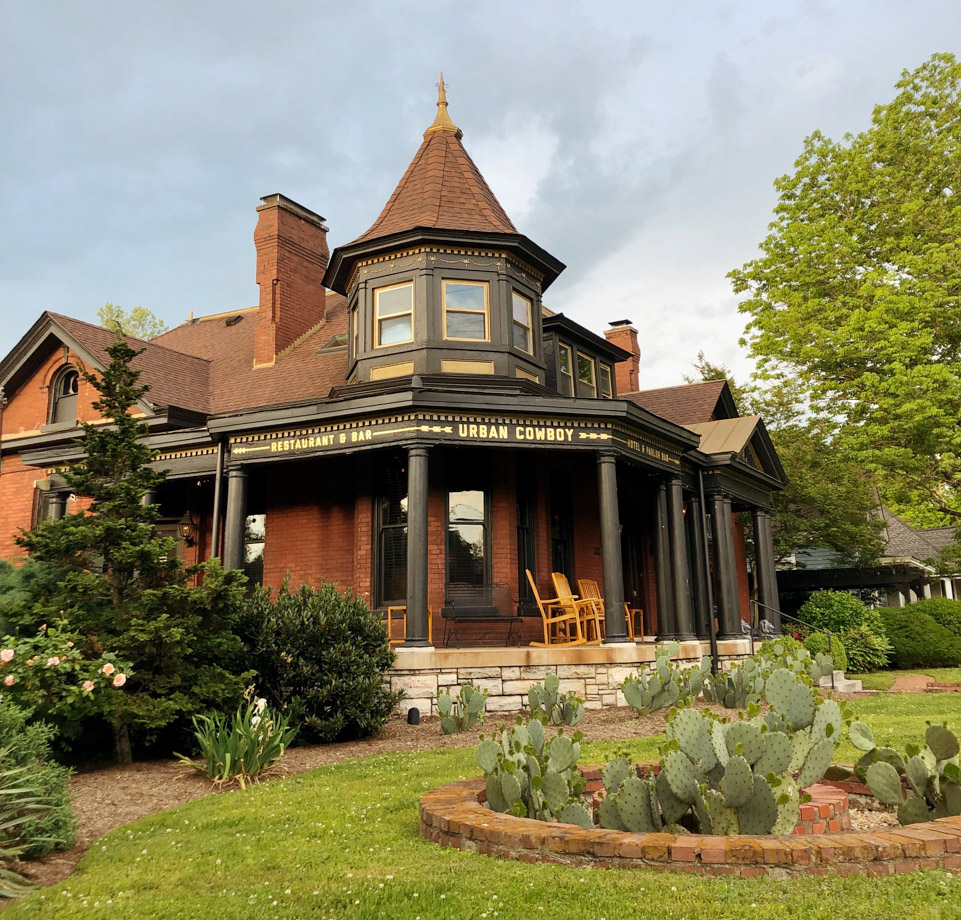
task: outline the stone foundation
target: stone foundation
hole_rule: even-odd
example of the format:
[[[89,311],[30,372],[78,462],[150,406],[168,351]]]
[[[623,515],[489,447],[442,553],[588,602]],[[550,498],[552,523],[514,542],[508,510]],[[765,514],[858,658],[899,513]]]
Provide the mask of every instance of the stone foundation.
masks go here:
[[[395,665],[388,674],[392,691],[404,690],[405,698],[400,705],[401,712],[417,707],[423,715],[436,714],[436,696],[441,690],[456,694],[456,688],[468,682],[488,691],[487,713],[516,712],[527,706],[527,691],[532,684],[542,682],[548,673],[557,673],[561,692],[573,691],[584,700],[587,709],[627,705],[619,689],[626,677],[654,664],[656,647],[655,643],[623,643],[618,644],[564,648],[539,648],[535,647],[455,649],[396,649]],[[718,642],[720,664],[749,656],[752,651],[750,639]],[[710,652],[709,642],[682,642],[676,661],[682,665],[693,665]]]

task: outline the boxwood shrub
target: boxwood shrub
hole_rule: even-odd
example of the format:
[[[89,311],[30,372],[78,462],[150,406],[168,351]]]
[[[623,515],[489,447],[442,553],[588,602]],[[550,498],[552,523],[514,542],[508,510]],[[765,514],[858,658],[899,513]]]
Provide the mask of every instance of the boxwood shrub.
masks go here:
[[[381,621],[356,594],[341,594],[333,583],[316,588],[305,586],[293,592],[285,582],[273,600],[269,589],[258,588],[246,604],[240,631],[257,674],[256,689],[274,707],[292,713],[302,739],[326,742],[355,739],[376,733],[389,718],[400,697],[387,689],[385,673],[395,660]]]
[[[925,614],[929,616],[942,626],[957,636],[961,639],[961,601],[940,598],[922,600],[910,605],[906,609]]]
[[[797,617],[817,628],[827,630],[838,636],[848,629],[864,624],[870,612],[863,602],[849,593],[841,591],[817,591],[800,608]]]
[[[839,637],[834,635],[830,636],[830,650],[828,636],[824,633],[812,633],[804,640],[804,646],[813,656],[822,653],[831,655],[835,669],[845,671],[848,666],[848,661],[845,646]]]
[[[853,674],[860,674],[869,673],[883,669],[888,666],[888,660],[891,653],[891,646],[888,640],[864,626],[860,626],[847,630],[842,636],[847,658],[848,670]]]
[[[929,616],[914,609],[918,604],[903,608],[882,608],[880,612],[886,635],[892,647],[891,665],[899,669],[911,669],[923,667],[952,667],[961,664],[961,639]]]

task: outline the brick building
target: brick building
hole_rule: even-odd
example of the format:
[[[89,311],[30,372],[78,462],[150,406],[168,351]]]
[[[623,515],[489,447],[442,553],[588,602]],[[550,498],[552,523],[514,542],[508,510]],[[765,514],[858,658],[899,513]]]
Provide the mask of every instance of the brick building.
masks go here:
[[[532,570],[542,595],[552,596],[551,571],[598,581],[606,602],[606,647],[564,650],[582,661],[635,663],[645,655],[626,639],[624,604],[643,609],[646,637],[676,637],[693,657],[715,631],[723,649],[736,654],[754,594],[765,617],[779,628],[769,513],[770,493],[783,485],[783,473],[760,418],[740,418],[723,381],[639,392],[639,334],[629,321],[614,322],[602,336],[543,306],[541,297],[565,266],[516,229],[470,158],[449,115],[442,82],[435,121],[379,217],[364,235],[329,252],[324,218],[278,193],[262,199],[254,234],[259,305],[191,320],[146,343],[137,362],[150,389],[140,407],[167,480],[153,499],[189,561],[216,555],[266,584],[332,581],[355,590],[376,609],[405,605],[408,613],[398,668],[428,667],[414,651],[440,645],[453,622],[462,647],[496,636],[499,616],[521,614],[520,641],[540,637],[541,623],[524,570]],[[55,473],[83,453],[77,422],[92,419],[92,392],[77,370],[103,367],[110,331],[46,312],[0,364],[0,383],[7,398],[0,422],[0,558],[17,556],[14,533],[39,519],[78,510]],[[510,668],[532,665],[535,649],[495,649],[477,667],[525,652]],[[739,512],[753,513],[756,550],[749,564]],[[457,661],[436,651],[431,673],[449,673]]]

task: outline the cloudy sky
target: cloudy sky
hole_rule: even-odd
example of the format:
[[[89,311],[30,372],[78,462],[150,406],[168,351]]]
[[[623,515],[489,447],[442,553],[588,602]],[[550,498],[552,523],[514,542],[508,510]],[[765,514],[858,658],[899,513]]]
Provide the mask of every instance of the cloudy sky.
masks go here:
[[[279,191],[327,217],[331,247],[351,240],[373,223],[434,117],[438,71],[446,73],[451,116],[464,131],[465,145],[519,229],[569,265],[545,298],[548,305],[601,332],[610,320],[630,317],[640,330],[643,387],[678,383],[700,349],[744,374],[750,366],[736,344],[744,325],[725,273],[753,257],[772,214],[774,178],[790,170],[805,137],[817,128],[834,137],[867,127],[873,105],[890,99],[900,71],[915,68],[935,51],[961,52],[961,5],[955,1],[688,2],[527,0],[474,2],[222,0],[1,0],[0,10],[0,263],[0,353],[5,354],[46,308],[92,321],[103,302],[146,306],[172,326],[195,315],[251,306],[258,302],[252,235],[259,197]]]

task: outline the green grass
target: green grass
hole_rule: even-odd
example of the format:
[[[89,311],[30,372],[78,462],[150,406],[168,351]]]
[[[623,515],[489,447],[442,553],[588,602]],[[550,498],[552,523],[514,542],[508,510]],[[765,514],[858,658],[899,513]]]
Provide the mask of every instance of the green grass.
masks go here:
[[[927,676],[934,680],[944,683],[961,683],[961,668],[930,668],[915,670],[888,670],[867,674],[856,674],[846,675],[851,678],[861,680],[865,690],[889,690],[898,676],[911,674]]]
[[[419,838],[417,800],[429,788],[479,773],[471,748],[399,753],[347,762],[248,790],[203,799],[111,832],[91,849],[72,878],[11,907],[5,918],[178,920],[284,918],[386,918],[436,920],[533,918],[702,918],[749,920],[789,916],[809,920],[851,917],[953,919],[961,916],[961,878],[940,870],[887,879],[806,878],[785,881],[700,878],[660,872],[583,869],[517,863],[440,848]],[[900,746],[922,734],[924,718],[961,722],[955,697],[895,695],[859,700],[854,708],[885,741]],[[656,753],[657,738],[585,745],[581,762],[599,762],[625,749],[637,760],[650,760]],[[853,755],[841,748],[838,759]]]

